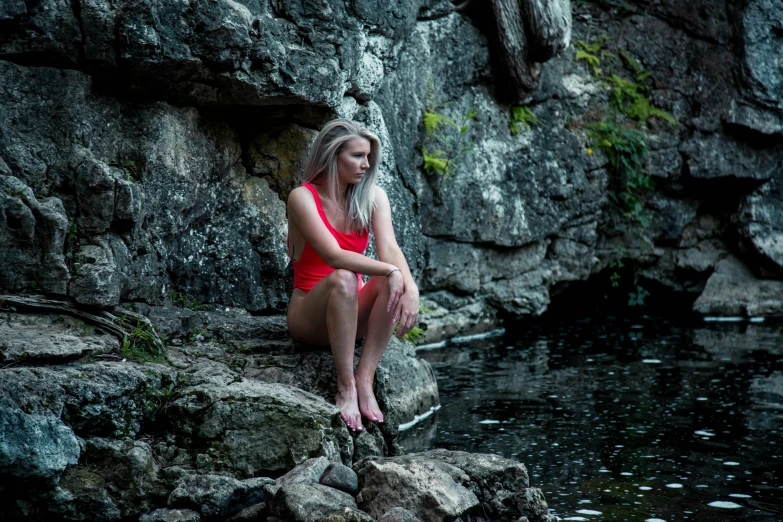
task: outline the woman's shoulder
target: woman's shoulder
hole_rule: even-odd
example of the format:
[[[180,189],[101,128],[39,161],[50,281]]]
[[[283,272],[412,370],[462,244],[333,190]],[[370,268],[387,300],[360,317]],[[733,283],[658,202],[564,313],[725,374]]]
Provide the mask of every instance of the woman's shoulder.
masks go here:
[[[288,199],[289,203],[293,201],[310,200],[314,199],[311,193],[310,189],[303,184],[293,189],[289,194]]]
[[[295,188],[289,193],[287,204],[289,210],[294,209],[305,209],[316,208],[315,200],[313,195],[308,188],[303,185]]]
[[[388,204],[388,197],[385,190],[379,185],[375,184],[373,188],[374,188],[373,199],[375,206],[377,206],[384,203],[384,202]]]

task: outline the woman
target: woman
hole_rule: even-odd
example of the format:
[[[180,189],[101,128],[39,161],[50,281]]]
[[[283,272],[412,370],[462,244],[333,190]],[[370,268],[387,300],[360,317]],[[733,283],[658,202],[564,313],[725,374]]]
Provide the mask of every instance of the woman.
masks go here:
[[[362,417],[374,422],[383,422],[383,417],[373,392],[375,370],[398,321],[397,336],[401,337],[413,327],[418,318],[419,295],[403,253],[397,243],[392,225],[390,205],[385,191],[375,184],[382,148],[377,137],[355,122],[339,118],[328,123],[316,137],[304,170],[304,184],[291,192],[288,201],[289,252],[294,266],[294,288],[288,308],[288,328],[293,339],[310,344],[330,345],[337,370],[337,393],[335,400],[348,427],[355,431],[363,430]],[[371,225],[373,230],[378,261],[365,256]],[[363,337],[364,342],[360,359],[355,371],[353,365],[355,340]],[[364,285],[361,274],[374,276]]]

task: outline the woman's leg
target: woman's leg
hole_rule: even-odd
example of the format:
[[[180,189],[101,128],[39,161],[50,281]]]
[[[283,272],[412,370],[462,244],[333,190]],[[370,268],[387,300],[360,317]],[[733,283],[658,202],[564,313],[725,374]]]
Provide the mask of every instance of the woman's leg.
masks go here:
[[[356,274],[347,270],[338,269],[322,279],[306,294],[296,290],[289,305],[287,320],[290,334],[295,340],[318,345],[330,344],[337,372],[337,393],[335,400],[343,419],[352,430],[363,430],[353,366],[358,314],[358,283]]]
[[[355,378],[359,408],[362,416],[374,422],[383,422],[384,418],[376,400],[373,390],[374,377],[377,366],[388,344],[394,329],[394,325],[391,314],[387,313],[386,309],[389,299],[389,293],[388,280],[383,277],[373,277],[359,292],[358,306],[359,308],[357,337],[365,336],[360,360],[355,371]]]

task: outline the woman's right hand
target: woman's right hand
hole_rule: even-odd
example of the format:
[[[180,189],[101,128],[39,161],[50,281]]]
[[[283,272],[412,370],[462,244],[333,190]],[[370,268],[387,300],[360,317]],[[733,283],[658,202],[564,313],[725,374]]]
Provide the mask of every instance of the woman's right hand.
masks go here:
[[[389,300],[387,306],[387,313],[392,317],[396,310],[400,300],[404,292],[404,284],[402,275],[400,269],[394,271],[387,276],[390,291]]]

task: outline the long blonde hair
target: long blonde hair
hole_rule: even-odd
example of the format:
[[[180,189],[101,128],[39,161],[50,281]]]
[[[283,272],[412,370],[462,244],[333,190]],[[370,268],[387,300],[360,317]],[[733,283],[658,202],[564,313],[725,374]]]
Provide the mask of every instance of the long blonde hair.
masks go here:
[[[325,177],[331,198],[345,210],[350,232],[360,232],[369,228],[375,205],[374,198],[374,190],[381,154],[381,143],[377,136],[358,123],[345,119],[335,119],[326,124],[316,137],[311,148],[303,173],[303,180],[308,183],[321,180]],[[338,180],[337,159],[350,140],[355,138],[363,138],[370,142],[369,167],[360,183],[348,185],[343,203],[337,200],[339,184]]]

